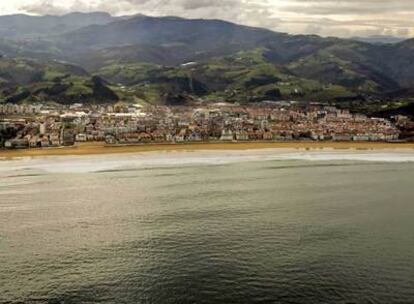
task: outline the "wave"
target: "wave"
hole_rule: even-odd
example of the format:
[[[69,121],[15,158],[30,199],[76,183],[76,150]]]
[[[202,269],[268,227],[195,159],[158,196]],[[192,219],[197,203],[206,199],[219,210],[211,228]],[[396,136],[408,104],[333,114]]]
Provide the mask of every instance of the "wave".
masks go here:
[[[124,171],[132,171],[138,169],[146,169],[169,168],[179,166],[203,165],[207,166],[228,164],[241,162],[264,161],[309,161],[326,162],[349,161],[372,162],[389,162],[393,163],[414,162],[414,152],[410,151],[356,151],[352,150],[348,151],[337,151],[333,150],[325,151],[304,151],[276,149],[267,149],[265,150],[229,151],[208,151],[186,152],[167,153],[163,152],[128,154],[85,156],[58,156],[39,158],[25,158],[14,160],[8,160],[0,162],[0,176],[6,176],[23,170],[32,172],[26,174],[38,174],[38,172],[59,173],[108,173]]]

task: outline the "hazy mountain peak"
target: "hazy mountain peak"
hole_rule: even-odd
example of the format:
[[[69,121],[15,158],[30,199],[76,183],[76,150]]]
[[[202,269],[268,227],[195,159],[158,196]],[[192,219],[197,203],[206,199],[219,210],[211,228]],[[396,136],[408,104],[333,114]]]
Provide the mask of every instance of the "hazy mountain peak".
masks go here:
[[[60,34],[78,29],[90,25],[95,24],[100,25],[109,23],[117,19],[106,12],[83,13],[79,12],[74,12],[69,14],[58,16],[54,15],[36,16],[20,14],[16,15],[12,15],[0,16],[0,38],[14,39],[14,40],[35,38],[44,37],[49,35]]]
[[[393,44],[398,43],[406,39],[404,38],[395,36],[385,35],[370,35],[372,36],[362,37],[353,37],[350,39],[358,41],[363,42],[374,44]]]
[[[84,15],[94,16],[92,15],[101,16],[112,17],[111,14],[110,14],[107,12],[101,11],[103,12],[96,11],[98,12],[79,12],[75,11],[64,15],[62,16],[86,16]]]

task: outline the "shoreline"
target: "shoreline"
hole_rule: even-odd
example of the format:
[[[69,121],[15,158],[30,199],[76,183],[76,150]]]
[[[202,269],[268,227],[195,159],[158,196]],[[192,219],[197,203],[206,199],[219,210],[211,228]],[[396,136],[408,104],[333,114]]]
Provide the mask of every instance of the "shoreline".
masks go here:
[[[78,143],[74,146],[68,147],[44,148],[38,148],[15,150],[8,150],[6,149],[0,150],[0,159],[9,159],[25,157],[65,156],[99,155],[106,154],[120,154],[150,152],[177,152],[184,151],[188,152],[197,151],[223,151],[227,150],[231,151],[250,150],[275,149],[306,150],[321,150],[325,149],[338,150],[363,150],[368,151],[377,150],[412,150],[414,153],[414,143],[396,143],[374,142],[305,142],[293,141],[291,142],[242,142],[180,143],[178,144],[168,143],[133,145],[107,145],[101,142]]]

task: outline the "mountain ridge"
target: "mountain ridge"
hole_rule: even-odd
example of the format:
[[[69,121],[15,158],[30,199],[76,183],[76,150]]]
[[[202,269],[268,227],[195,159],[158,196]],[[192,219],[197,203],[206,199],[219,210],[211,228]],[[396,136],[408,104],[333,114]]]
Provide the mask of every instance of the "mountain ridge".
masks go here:
[[[10,36],[0,33],[0,52],[9,57],[25,57],[39,59],[45,62],[56,59],[84,67],[90,75],[95,75],[113,83],[127,79],[123,84],[131,85],[138,98],[146,100],[145,88],[163,102],[169,103],[165,96],[190,95],[194,98],[219,99],[241,102],[258,101],[268,99],[292,98],[326,100],[338,100],[370,97],[387,99],[391,91],[412,92],[408,88],[414,86],[414,38],[393,44],[376,44],[333,37],[326,38],[315,35],[291,35],[260,28],[246,26],[216,19],[187,19],[173,16],[155,17],[142,15],[118,17],[97,13],[99,23],[87,14],[76,13],[54,18],[68,21],[67,29],[41,35],[34,33],[30,39],[30,34],[43,27],[32,28],[32,32],[21,32],[21,36]],[[131,73],[143,73],[131,77],[141,81],[130,83]],[[80,17],[84,23],[69,24]],[[197,84],[198,90],[188,86],[189,82]],[[226,85],[216,86],[217,78]],[[182,66],[189,62],[195,62],[195,66]],[[49,15],[35,20],[49,20]]]

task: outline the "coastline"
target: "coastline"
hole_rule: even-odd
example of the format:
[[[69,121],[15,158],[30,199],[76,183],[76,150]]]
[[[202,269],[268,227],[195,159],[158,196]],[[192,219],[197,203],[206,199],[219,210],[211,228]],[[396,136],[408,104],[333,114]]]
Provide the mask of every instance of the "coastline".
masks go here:
[[[99,155],[106,154],[120,154],[150,152],[175,152],[184,151],[188,152],[195,151],[209,151],[219,150],[223,151],[227,150],[231,151],[250,150],[273,149],[306,150],[321,150],[326,149],[339,150],[411,150],[414,152],[414,143],[396,143],[374,142],[226,142],[218,143],[219,142],[208,143],[152,144],[132,145],[116,145],[110,146],[100,142],[91,142],[87,143],[82,143],[69,147],[45,148],[39,148],[15,150],[0,150],[0,159],[9,159],[25,157],[65,156]]]

